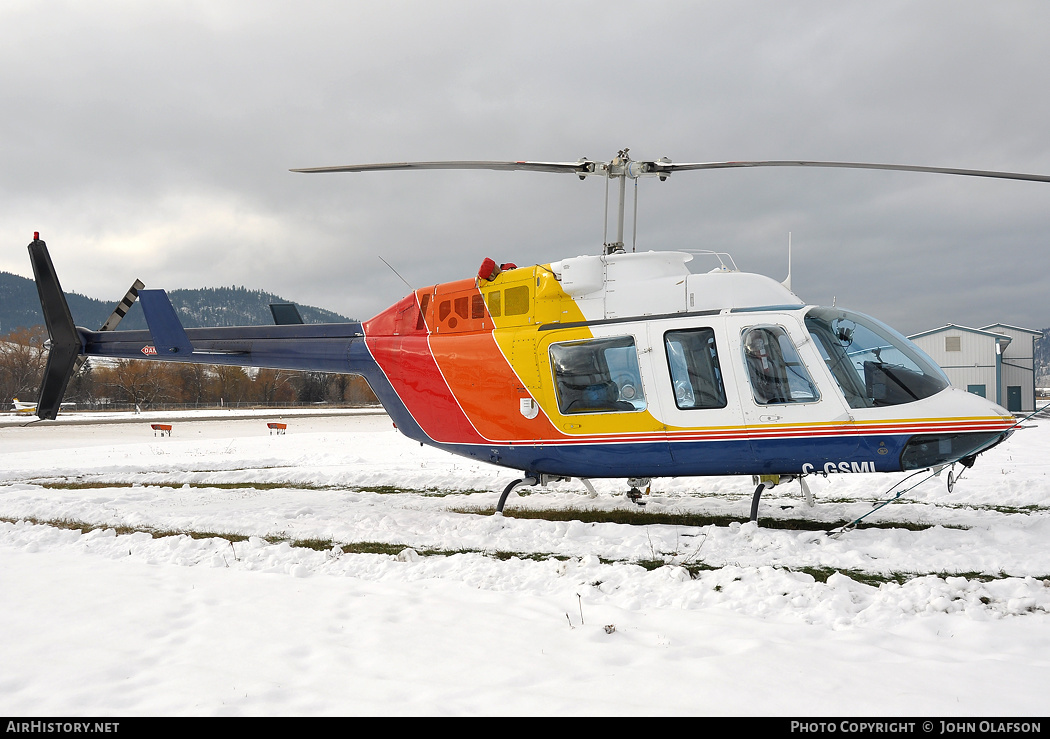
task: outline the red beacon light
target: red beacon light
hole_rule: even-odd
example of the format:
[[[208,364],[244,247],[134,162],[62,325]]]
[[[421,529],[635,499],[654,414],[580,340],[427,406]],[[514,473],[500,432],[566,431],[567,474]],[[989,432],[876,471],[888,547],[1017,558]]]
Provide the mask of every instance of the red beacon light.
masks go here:
[[[485,258],[480,267],[478,273],[478,277],[485,280],[490,281],[494,280],[499,275],[501,271],[492,258]]]
[[[493,259],[489,258],[485,258],[480,267],[478,273],[478,277],[485,280],[490,281],[494,280],[503,271],[516,269],[517,265],[513,263],[505,263],[497,266]]]

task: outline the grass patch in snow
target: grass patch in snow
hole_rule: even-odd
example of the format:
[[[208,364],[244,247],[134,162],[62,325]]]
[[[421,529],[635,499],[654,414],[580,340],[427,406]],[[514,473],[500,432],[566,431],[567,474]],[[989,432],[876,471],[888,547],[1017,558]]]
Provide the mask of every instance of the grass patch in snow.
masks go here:
[[[173,480],[160,480],[128,481],[38,480],[29,480],[30,484],[37,484],[46,489],[65,490],[90,490],[112,488],[157,487],[177,489],[187,487],[193,489],[206,489],[210,488],[227,490],[242,489],[269,490],[281,489],[300,490],[338,490],[343,489],[354,492],[366,492],[380,494],[405,494],[432,497],[441,497],[453,495],[467,495],[492,492],[472,489],[460,490],[433,488],[418,489],[389,485],[367,486],[351,486],[317,485],[300,482],[221,482]]]
[[[661,512],[626,509],[599,509],[570,507],[566,508],[517,508],[504,510],[503,516],[522,519],[539,519],[551,521],[578,521],[584,523],[613,523],[633,525],[665,525],[699,527],[711,526],[726,527],[734,523],[747,523],[748,519],[731,515],[675,512]],[[764,518],[760,516],[758,524],[761,528],[770,529],[812,531],[832,530],[849,524],[852,520],[823,521],[799,518]],[[859,523],[856,528],[901,529],[921,531],[933,528],[935,524],[897,521],[866,522]],[[480,515],[492,515],[495,511],[494,507],[465,507],[461,508],[448,508],[450,512]],[[938,524],[946,528],[965,528],[961,527]]]
[[[813,566],[776,568],[786,571],[809,574],[817,582],[825,583],[833,574],[840,574],[863,584],[876,587],[889,582],[902,585],[911,580],[931,576],[942,579],[957,578],[974,581],[988,582],[1022,576],[1002,572],[990,573],[973,571],[963,572],[904,572],[876,573],[853,569]],[[69,519],[49,519],[0,517],[0,521],[12,524],[27,523],[80,531],[84,533],[101,529],[112,529],[118,536],[144,532],[156,538],[175,536],[187,536],[193,539],[219,538],[231,542],[247,541],[251,536],[237,533],[158,529],[153,527],[103,524],[95,524]],[[404,544],[372,541],[340,543],[327,539],[316,538],[293,540],[280,536],[260,536],[271,545],[287,542],[293,547],[327,552],[336,547],[345,554],[372,554],[396,556],[410,546]],[[467,548],[453,549],[441,549],[426,547],[410,547],[420,556],[453,556],[459,554],[476,554],[502,561],[513,559],[537,561],[568,561],[574,557],[547,552],[521,552]],[[723,566],[709,564],[699,560],[675,561],[676,555],[668,558],[653,557],[634,560],[615,560],[600,558],[602,564],[630,564],[640,566],[650,571],[666,566],[681,566],[695,579],[701,571],[718,571]],[[1033,578],[1042,581],[1050,588],[1050,573]]]
[[[314,486],[285,483],[238,482],[234,483],[167,481],[127,482],[76,482],[67,481],[63,482],[47,482],[37,483],[46,489],[67,490],[88,490],[110,488],[159,487],[178,489],[186,487],[193,489],[204,489],[208,488],[223,489],[248,489],[267,490],[291,488],[296,489],[320,489]]]
[[[793,571],[805,573],[813,577],[815,581],[825,583],[833,574],[840,574],[861,583],[875,587],[888,582],[895,582],[900,585],[917,576],[905,573],[895,573],[885,574],[865,572],[853,569],[842,569],[827,567],[798,567]]]
[[[902,586],[909,581],[924,577],[934,577],[944,580],[959,578],[969,581],[988,582],[1016,577],[1020,577],[1000,571],[994,574],[974,571],[960,572],[907,572],[875,573],[852,569],[843,569],[828,567],[798,567],[785,569],[808,574],[818,582],[825,583],[833,574],[840,574],[865,585],[877,587],[885,583],[895,583]],[[1034,576],[1050,588],[1050,575]]]
[[[14,524],[22,522],[70,530],[78,530],[85,534],[95,530],[112,530],[118,535],[125,535],[137,533],[147,533],[156,538],[161,538],[180,535],[195,539],[221,538],[233,542],[245,541],[249,539],[248,535],[225,532],[213,532],[189,530],[173,530],[144,526],[130,526],[118,524],[94,524],[73,519],[40,519],[33,517],[12,518],[6,517],[0,517],[0,521]]]
[[[468,495],[482,493],[487,493],[491,491],[469,489],[465,490],[459,490],[432,488],[418,489],[389,485],[380,485],[376,486],[348,486],[347,489],[357,492],[367,492],[379,494],[407,494],[431,497],[442,497],[452,495]]]
[[[1024,515],[1029,515],[1035,513],[1050,511],[1050,506],[1037,505],[1013,506],[994,504],[983,506],[959,504],[950,506],[952,508],[966,510],[987,510],[1009,515],[1019,514]]]

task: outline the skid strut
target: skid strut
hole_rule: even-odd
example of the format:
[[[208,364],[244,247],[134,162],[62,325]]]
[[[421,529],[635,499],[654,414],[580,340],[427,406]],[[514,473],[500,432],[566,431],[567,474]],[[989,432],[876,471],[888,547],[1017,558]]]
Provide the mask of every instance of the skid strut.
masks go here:
[[[783,482],[789,482],[797,478],[793,475],[753,475],[752,480],[756,487],[752,501],[750,513],[750,522],[757,522],[759,505],[761,496],[765,489],[771,488]],[[803,476],[797,476],[801,486],[801,491],[807,505],[811,507],[815,504],[815,499]]]
[[[568,482],[573,478],[562,476],[539,473],[527,476],[513,481],[506,486],[496,506],[495,515],[501,515],[506,502],[510,494],[519,488],[539,485],[545,487],[552,482]],[[584,478],[579,478],[586,488],[591,497],[596,497],[597,493],[589,480]]]
[[[515,480],[508,484],[505,488],[497,504],[495,514],[502,514],[505,503],[510,493],[520,487],[533,486],[539,484],[539,480],[535,477],[528,476],[524,478]]]
[[[767,486],[771,487],[775,486],[776,482],[778,481],[778,476],[753,476],[753,482],[757,482],[757,486],[754,492],[750,512],[750,522],[757,522],[758,509],[762,493]],[[777,478],[777,479],[768,479],[770,478]]]

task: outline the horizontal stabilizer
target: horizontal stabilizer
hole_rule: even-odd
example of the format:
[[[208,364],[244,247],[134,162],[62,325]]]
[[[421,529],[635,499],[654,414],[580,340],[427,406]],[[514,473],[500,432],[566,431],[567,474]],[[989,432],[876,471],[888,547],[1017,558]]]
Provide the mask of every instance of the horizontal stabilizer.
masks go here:
[[[165,291],[161,289],[139,290],[139,297],[153,343],[158,355],[188,355],[193,353],[193,347]]]
[[[39,297],[50,341],[50,348],[38,399],[36,414],[40,419],[56,419],[67,386],[72,376],[82,345],[45,243],[37,237],[28,247]]]
[[[298,310],[297,306],[293,303],[271,303],[269,305],[274,321],[275,325],[282,325],[303,324],[304,322]]]

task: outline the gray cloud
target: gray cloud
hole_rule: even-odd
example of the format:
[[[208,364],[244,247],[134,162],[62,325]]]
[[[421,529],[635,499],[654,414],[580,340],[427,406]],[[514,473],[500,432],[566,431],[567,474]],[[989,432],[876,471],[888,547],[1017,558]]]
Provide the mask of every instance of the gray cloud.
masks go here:
[[[48,240],[65,288],[116,300],[135,276],[158,288],[245,284],[358,317],[371,316],[402,295],[406,287],[376,257],[383,256],[414,286],[471,276],[483,257],[538,264],[600,249],[604,187],[600,181],[531,173],[451,172],[297,175],[288,168],[379,161],[451,159],[607,159],[627,145],[636,157],[697,161],[732,159],[814,159],[874,161],[1050,173],[1048,78],[1044,38],[1050,7],[1041,2],[633,3],[599,2],[518,4],[451,0],[445,3],[95,2],[88,6],[47,1],[5,3],[0,16],[6,39],[0,59],[0,269],[28,275],[24,246],[36,229]],[[911,333],[952,321],[972,325],[1001,321],[1039,328],[1050,324],[1050,305],[1038,280],[1050,271],[1050,185],[884,172],[820,170],[750,170],[676,174],[667,181],[640,184],[639,248],[709,248],[731,252],[741,268],[784,277],[788,231],[794,242],[794,287],[804,300],[854,306]]]

